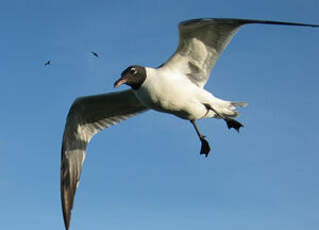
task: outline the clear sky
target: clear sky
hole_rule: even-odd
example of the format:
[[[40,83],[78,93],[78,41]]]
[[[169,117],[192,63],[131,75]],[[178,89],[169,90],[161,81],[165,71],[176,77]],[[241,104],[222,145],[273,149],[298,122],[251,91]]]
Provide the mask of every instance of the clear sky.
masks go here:
[[[93,138],[89,145],[79,188],[77,192],[70,229],[108,229],[117,230],[132,229],[145,230],[180,229],[187,230],[202,229],[240,230],[299,229],[316,230],[319,226],[318,135],[319,65],[319,29],[260,25],[247,25],[240,30],[217,62],[206,88],[222,99],[248,102],[249,106],[243,109],[239,121],[245,125],[240,134],[228,129],[223,121],[211,119],[198,122],[199,127],[211,145],[212,151],[208,158],[199,155],[200,143],[190,123],[170,115],[153,112],[147,112],[103,131]],[[0,102],[1,106],[0,153],[0,229],[13,230],[21,229],[44,230],[63,229],[59,184],[61,142],[67,113],[71,104],[76,97],[126,89],[113,89],[113,84],[123,69],[132,64],[137,64],[155,67],[167,60],[174,53],[178,40],[177,24],[182,20],[204,17],[229,17],[277,20],[319,24],[319,0],[228,0],[148,1],[144,0],[126,1],[81,1],[12,0],[0,2]],[[96,51],[101,58],[91,56],[90,51]],[[50,59],[51,65],[43,66]]]

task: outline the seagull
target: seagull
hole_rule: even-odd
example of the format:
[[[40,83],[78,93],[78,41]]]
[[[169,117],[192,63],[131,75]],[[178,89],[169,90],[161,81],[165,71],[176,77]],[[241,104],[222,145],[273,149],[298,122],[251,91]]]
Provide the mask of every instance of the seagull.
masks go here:
[[[248,106],[246,102],[233,102],[220,99],[208,91],[204,87],[209,78],[212,69],[220,55],[240,27],[246,24],[264,24],[311,27],[319,27],[319,25],[263,20],[217,18],[205,18],[184,21],[179,24],[179,44],[174,54],[163,64],[156,68],[146,67],[138,65],[132,65],[128,67],[121,73],[121,77],[114,83],[114,87],[118,87],[124,84],[128,85],[131,89],[109,93],[77,98],[72,104],[67,117],[62,145],[61,180],[61,197],[65,228],[69,229],[70,222],[75,193],[79,182],[82,166],[85,158],[87,145],[93,136],[102,130],[143,112],[151,110],[172,114],[190,122],[194,128],[201,143],[200,153],[207,157],[210,151],[210,146],[204,135],[200,131],[196,124],[197,120],[205,118],[217,118],[225,121],[228,128],[239,131],[243,125],[235,119],[240,113],[235,108]]]
[[[99,55],[95,52],[93,51],[91,52],[95,57],[99,57]]]
[[[46,66],[51,64],[51,61],[49,59],[44,65]]]

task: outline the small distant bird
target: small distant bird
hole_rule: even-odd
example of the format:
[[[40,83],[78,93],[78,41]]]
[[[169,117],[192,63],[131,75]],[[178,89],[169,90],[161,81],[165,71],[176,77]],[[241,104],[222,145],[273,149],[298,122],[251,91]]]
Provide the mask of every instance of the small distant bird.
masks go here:
[[[99,55],[95,52],[93,51],[91,52],[94,56],[99,57]]]
[[[210,151],[210,147],[205,137],[199,130],[196,124],[196,120],[207,118],[215,118],[224,120],[229,128],[233,128],[238,131],[243,125],[234,119],[240,114],[235,108],[247,106],[246,102],[235,102],[223,100],[216,97],[208,91],[204,87],[210,76],[211,71],[220,55],[240,27],[246,24],[268,24],[294,26],[319,27],[318,25],[272,21],[240,19],[225,19],[221,18],[211,19],[195,19],[181,22],[179,26],[179,44],[176,51],[167,62],[155,68],[134,65],[130,66],[123,71],[120,78],[114,83],[114,87],[118,87],[124,84],[128,85],[132,89],[122,91],[78,98],[73,103],[68,114],[63,137],[61,171],[61,195],[65,228],[68,230],[70,222],[75,193],[79,183],[83,163],[85,158],[87,146],[93,136],[104,129],[133,116],[151,109],[171,114],[190,122],[194,128],[201,143],[200,153],[207,157]],[[125,139],[134,138],[134,134],[126,138],[118,137],[119,143],[109,143],[114,149],[120,144],[127,144]],[[130,148],[131,152],[137,146],[133,145]],[[97,56],[96,52],[91,54]],[[243,57],[240,61],[245,61]],[[138,147],[143,149],[143,145]]]
[[[51,64],[51,61],[49,59],[44,65],[46,66]]]

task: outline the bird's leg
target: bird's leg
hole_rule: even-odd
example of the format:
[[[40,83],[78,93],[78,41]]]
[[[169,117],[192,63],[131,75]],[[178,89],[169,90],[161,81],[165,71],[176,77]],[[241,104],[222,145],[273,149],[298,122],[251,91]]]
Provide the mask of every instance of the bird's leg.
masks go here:
[[[234,119],[224,116],[223,115],[219,113],[213,108],[208,104],[204,104],[205,106],[208,110],[212,110],[218,117],[222,119],[227,123],[227,126],[229,129],[234,128],[238,133],[240,129],[240,128],[244,126],[239,122]]]
[[[193,125],[200,140],[202,145],[201,144],[201,149],[200,154],[205,154],[205,157],[207,157],[210,151],[210,147],[208,142],[206,141],[205,136],[202,135],[199,130],[196,124],[195,120],[191,120],[192,125]]]

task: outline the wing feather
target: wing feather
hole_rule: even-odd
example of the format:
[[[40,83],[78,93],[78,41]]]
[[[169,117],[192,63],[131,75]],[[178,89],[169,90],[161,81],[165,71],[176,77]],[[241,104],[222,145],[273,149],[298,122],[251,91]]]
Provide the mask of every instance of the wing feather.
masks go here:
[[[119,122],[127,119],[146,110],[146,107],[141,104],[134,94],[132,90],[128,90],[115,93],[105,94],[79,98],[75,100],[70,109],[68,114],[63,137],[61,167],[61,194],[63,214],[66,230],[69,226],[75,193],[79,182],[83,162],[84,162],[87,146],[90,140],[95,134],[104,129]]]
[[[266,24],[281,25],[296,26],[319,27],[319,25],[274,21],[260,20],[240,19],[218,18],[206,18],[202,19],[194,19],[182,22],[179,25],[179,43],[177,49],[172,57],[164,64],[159,67],[168,68],[177,71],[182,72],[182,74],[188,77],[193,83],[202,88],[209,79],[210,73],[216,62],[219,56],[242,25],[255,23],[260,24]]]

